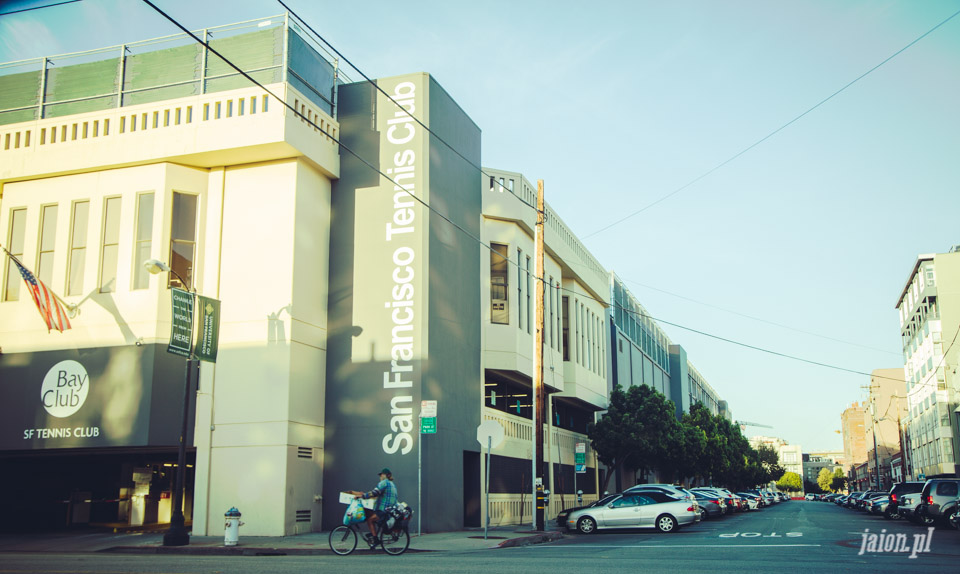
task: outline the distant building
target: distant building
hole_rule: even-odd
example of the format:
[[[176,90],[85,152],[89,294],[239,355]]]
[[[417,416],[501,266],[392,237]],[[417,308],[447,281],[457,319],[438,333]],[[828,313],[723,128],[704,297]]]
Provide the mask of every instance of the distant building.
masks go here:
[[[849,470],[859,464],[865,462],[867,457],[866,438],[867,415],[864,408],[855,402],[841,414],[844,449],[844,466]]]
[[[820,453],[803,453],[803,479],[817,485],[817,480],[820,473],[823,468],[828,468],[832,473],[835,468],[842,468],[842,453],[831,453],[824,452]]]
[[[802,477],[804,476],[803,471],[803,457],[801,445],[784,444],[780,446],[778,452],[779,460],[779,464],[784,468],[785,472],[792,472]]]

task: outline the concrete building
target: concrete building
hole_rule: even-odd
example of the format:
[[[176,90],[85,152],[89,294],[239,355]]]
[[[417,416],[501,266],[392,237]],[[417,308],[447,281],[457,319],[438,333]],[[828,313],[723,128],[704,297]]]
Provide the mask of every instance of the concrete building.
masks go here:
[[[855,402],[841,414],[841,425],[844,448],[844,465],[848,471],[855,466],[866,461],[867,454],[866,439],[866,431],[868,424],[868,416],[864,407]]]
[[[886,489],[892,486],[892,460],[895,454],[900,454],[902,441],[901,430],[901,421],[906,417],[906,389],[902,368],[872,370],[867,407],[868,424],[865,430],[867,454],[867,469],[875,488],[878,483],[881,489]],[[877,480],[879,464],[879,483]]]
[[[960,379],[955,373],[960,357],[960,346],[953,344],[960,329],[960,247],[954,247],[947,253],[919,255],[896,302],[903,346],[907,399],[907,413],[904,430],[905,474],[914,480],[931,477],[956,475],[960,429],[957,410],[960,405]]]
[[[818,484],[818,478],[821,470],[825,468],[832,472],[837,468],[842,468],[842,464],[837,461],[842,458],[842,453],[803,453],[802,458],[803,480],[814,484]]]

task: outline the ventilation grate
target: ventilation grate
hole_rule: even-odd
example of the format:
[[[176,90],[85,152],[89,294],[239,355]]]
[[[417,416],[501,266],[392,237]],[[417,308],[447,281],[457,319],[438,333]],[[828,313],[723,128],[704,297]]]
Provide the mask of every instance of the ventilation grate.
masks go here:
[[[306,510],[296,510],[296,522],[311,522],[312,518],[312,511],[308,509]]]
[[[298,447],[297,454],[298,458],[307,459],[313,459],[313,447]]]

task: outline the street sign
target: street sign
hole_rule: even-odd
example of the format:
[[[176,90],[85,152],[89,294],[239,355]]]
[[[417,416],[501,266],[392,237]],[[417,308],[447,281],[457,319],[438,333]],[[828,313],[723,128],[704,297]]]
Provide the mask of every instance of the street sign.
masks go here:
[[[193,338],[193,322],[194,298],[191,292],[177,288],[171,288],[172,316],[171,334],[167,352],[190,358]]]
[[[586,474],[586,443],[582,442],[577,442],[575,445],[575,473]]]
[[[217,355],[220,320],[220,304],[218,300],[198,295],[199,325],[195,351],[196,356],[201,360],[215,363]]]
[[[420,434],[436,434],[437,430],[437,421],[436,417],[420,417]]]
[[[504,431],[503,427],[499,422],[492,420],[486,420],[478,426],[477,433],[477,439],[481,446],[489,446],[489,448],[496,448],[504,441]]]
[[[925,474],[922,474],[922,473],[918,475],[918,480],[922,481],[925,480],[926,480]]]
[[[437,407],[438,401],[434,400],[421,400],[421,406],[420,417],[437,417]]]
[[[586,451],[586,443],[582,442],[578,442],[575,446],[575,453],[585,453]]]

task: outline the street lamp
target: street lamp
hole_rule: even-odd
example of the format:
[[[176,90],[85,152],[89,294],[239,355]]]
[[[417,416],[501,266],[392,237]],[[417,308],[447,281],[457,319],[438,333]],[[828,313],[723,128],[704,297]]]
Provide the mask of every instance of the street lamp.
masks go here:
[[[193,357],[191,351],[186,361],[184,381],[184,391],[178,451],[178,463],[176,468],[170,527],[163,537],[163,546],[181,546],[189,544],[189,537],[185,525],[185,518],[182,511],[182,504],[186,458],[186,437],[188,429],[188,417],[190,398],[190,370]],[[157,274],[164,272],[174,273],[184,287],[188,285],[178,273],[165,263],[156,259],[149,259],[143,265],[150,274]],[[195,292],[191,284],[190,288],[191,298],[195,297]]]

